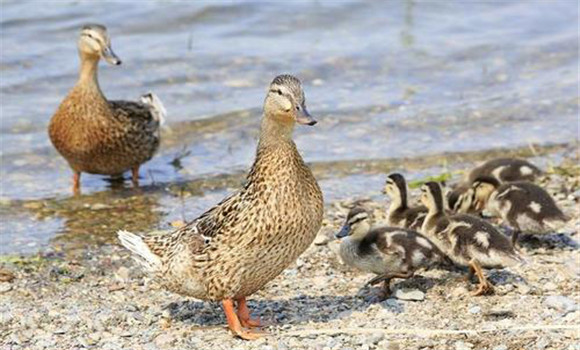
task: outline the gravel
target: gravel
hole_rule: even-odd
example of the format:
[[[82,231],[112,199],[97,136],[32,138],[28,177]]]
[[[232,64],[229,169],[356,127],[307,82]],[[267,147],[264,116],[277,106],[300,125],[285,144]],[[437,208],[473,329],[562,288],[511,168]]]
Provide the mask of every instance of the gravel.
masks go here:
[[[478,349],[493,350],[528,349],[576,349],[580,337],[578,229],[580,225],[578,210],[578,170],[548,175],[542,185],[557,189],[567,188],[573,195],[560,198],[558,202],[565,212],[573,217],[563,234],[544,235],[522,240],[521,249],[528,261],[526,265],[500,270],[489,270],[485,272],[496,288],[496,295],[473,297],[468,293],[477,286],[466,284],[464,271],[436,269],[420,271],[411,280],[392,280],[393,296],[383,302],[372,298],[380,289],[364,286],[372,276],[352,269],[341,263],[336,253],[336,241],[332,238],[355,199],[328,203],[324,227],[316,242],[291,266],[262,290],[248,299],[253,314],[271,325],[263,330],[269,334],[256,341],[248,342],[232,337],[225,327],[225,318],[219,304],[185,298],[168,292],[142,273],[122,247],[109,245],[74,252],[53,252],[1,264],[0,269],[15,276],[8,282],[0,282],[0,349],[124,349],[147,350],[180,349],[258,349],[262,350],[327,349],[426,349],[463,350]],[[385,218],[385,200],[363,202],[379,221]],[[411,190],[411,198],[417,198],[417,190]]]

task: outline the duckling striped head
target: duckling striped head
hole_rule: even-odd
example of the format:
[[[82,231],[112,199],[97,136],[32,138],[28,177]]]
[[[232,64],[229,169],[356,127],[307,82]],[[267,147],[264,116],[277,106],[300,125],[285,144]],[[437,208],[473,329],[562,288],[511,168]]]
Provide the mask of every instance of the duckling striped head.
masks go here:
[[[442,189],[439,183],[431,181],[424,184],[421,188],[421,201],[430,211],[434,210],[437,212],[444,212],[444,205],[443,200]]]
[[[392,199],[396,200],[400,200],[401,205],[405,207],[407,206],[407,185],[404,177],[399,173],[393,173],[388,176],[385,185],[385,193],[389,195]]]
[[[368,212],[364,209],[360,207],[355,207],[349,211],[345,223],[339,232],[335,234],[335,238],[341,238],[355,234],[360,233],[366,233],[370,227],[368,223],[369,217]]]

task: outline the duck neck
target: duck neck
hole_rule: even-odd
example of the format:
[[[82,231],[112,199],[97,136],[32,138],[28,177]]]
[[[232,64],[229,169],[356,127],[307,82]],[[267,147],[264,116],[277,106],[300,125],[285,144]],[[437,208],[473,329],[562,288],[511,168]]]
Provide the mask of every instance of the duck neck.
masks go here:
[[[78,82],[77,83],[77,87],[81,87],[86,92],[90,92],[99,95],[104,98],[99,85],[98,80],[98,72],[99,56],[91,55],[80,53],[81,62]]]
[[[293,122],[284,120],[275,116],[268,115],[264,115],[261,124],[259,142],[259,149],[264,148],[273,147],[271,146],[277,147],[284,144],[293,144],[292,137],[294,126]]]
[[[348,265],[352,265],[358,260],[359,256],[358,251],[359,253],[359,248],[362,240],[350,237],[343,238],[341,242],[339,251],[341,259]]]
[[[398,194],[394,195],[392,198],[391,204],[389,208],[389,212],[392,213],[399,210],[406,209],[407,207],[407,200],[406,191],[403,189],[399,189],[399,190]]]

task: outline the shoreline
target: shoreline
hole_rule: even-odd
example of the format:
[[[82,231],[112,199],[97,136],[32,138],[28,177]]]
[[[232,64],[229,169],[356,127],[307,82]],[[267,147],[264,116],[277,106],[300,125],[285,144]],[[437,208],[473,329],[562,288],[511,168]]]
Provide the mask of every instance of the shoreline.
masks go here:
[[[273,325],[265,329],[270,335],[253,342],[246,342],[232,337],[225,327],[225,321],[218,303],[196,301],[164,291],[140,270],[120,246],[109,244],[66,252],[53,251],[27,256],[2,256],[0,269],[14,274],[14,280],[0,282],[0,344],[8,349],[86,348],[101,349],[260,349],[264,350],[287,349],[486,349],[493,350],[526,348],[545,349],[574,349],[580,338],[579,236],[580,168],[571,145],[562,152],[544,154],[547,162],[559,162],[541,182],[542,186],[555,193],[557,202],[572,219],[563,233],[524,239],[521,248],[529,262],[528,266],[486,271],[487,276],[496,286],[496,295],[471,298],[461,272],[435,269],[419,272],[419,276],[406,281],[394,280],[393,289],[418,290],[424,294],[424,300],[412,301],[391,298],[378,303],[374,298],[375,290],[363,286],[370,276],[342,265],[335,253],[337,243],[331,237],[353,202],[362,203],[371,210],[376,222],[384,218],[388,200],[374,196],[381,188],[369,188],[369,195],[326,203],[323,226],[314,244],[293,264],[261,291],[249,298],[249,305],[254,315]],[[417,189],[411,189],[410,198],[417,199]]]

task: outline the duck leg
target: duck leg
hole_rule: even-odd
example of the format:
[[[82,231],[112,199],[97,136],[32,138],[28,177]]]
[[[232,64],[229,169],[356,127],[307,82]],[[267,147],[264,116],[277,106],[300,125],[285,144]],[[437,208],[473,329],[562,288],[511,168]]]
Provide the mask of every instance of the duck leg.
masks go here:
[[[139,187],[139,164],[131,169],[132,175],[132,182],[134,186],[135,187]]]
[[[80,193],[80,184],[81,172],[79,171],[74,171],[73,176],[73,188],[72,186],[73,194],[75,195],[79,195]]]
[[[243,327],[250,328],[261,327],[262,325],[259,319],[252,319],[249,310],[247,306],[247,302],[245,296],[240,298],[236,299],[238,310],[237,314],[241,324]]]
[[[254,340],[260,337],[260,335],[251,331],[245,330],[243,329],[238,316],[235,311],[234,302],[232,299],[227,299],[222,301],[222,303],[226,317],[229,329],[237,336],[245,340]]]
[[[379,297],[383,300],[391,295],[390,283],[393,278],[398,278],[407,279],[413,276],[414,272],[412,270],[407,272],[386,274],[380,275],[370,280],[366,285],[374,285],[382,281],[384,281],[382,290]]]
[[[517,247],[518,243],[518,239],[521,231],[520,230],[517,230],[513,231],[511,239],[512,245],[515,247]]]
[[[478,278],[479,282],[478,289],[471,293],[474,296],[478,296],[494,292],[493,291],[493,286],[489,283],[484,275],[481,267],[478,262],[472,259],[469,263],[469,267],[474,271]]]

